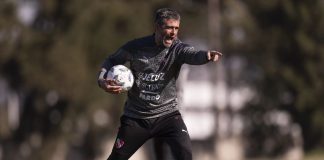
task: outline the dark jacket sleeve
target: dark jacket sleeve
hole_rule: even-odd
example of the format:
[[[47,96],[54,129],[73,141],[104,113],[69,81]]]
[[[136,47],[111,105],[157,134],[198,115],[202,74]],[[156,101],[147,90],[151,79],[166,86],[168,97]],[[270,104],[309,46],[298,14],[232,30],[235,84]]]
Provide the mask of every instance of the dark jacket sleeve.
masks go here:
[[[102,63],[102,68],[104,68],[108,71],[112,67],[119,64],[124,64],[130,59],[130,55],[128,51],[122,48],[119,49],[113,54],[107,58],[105,60],[103,64]]]
[[[103,64],[102,64],[100,72],[98,74],[98,82],[99,84],[99,80],[105,79],[109,70],[114,66],[120,64],[124,64],[128,61],[129,61],[131,56],[129,51],[128,50],[127,46],[123,46],[114,53],[104,60]]]
[[[197,50],[193,47],[187,44],[182,44],[180,45],[179,54],[180,62],[183,63],[193,65],[201,65],[206,63],[210,61],[207,58],[207,52],[209,51]]]

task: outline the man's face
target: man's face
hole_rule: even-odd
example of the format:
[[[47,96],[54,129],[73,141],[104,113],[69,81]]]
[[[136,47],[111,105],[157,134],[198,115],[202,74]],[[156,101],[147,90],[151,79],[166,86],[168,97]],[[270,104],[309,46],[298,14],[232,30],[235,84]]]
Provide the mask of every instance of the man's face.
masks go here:
[[[163,45],[166,47],[170,47],[174,40],[177,39],[178,32],[179,28],[180,22],[179,20],[171,19],[164,19],[162,25],[156,25],[155,34],[155,40],[158,45]]]

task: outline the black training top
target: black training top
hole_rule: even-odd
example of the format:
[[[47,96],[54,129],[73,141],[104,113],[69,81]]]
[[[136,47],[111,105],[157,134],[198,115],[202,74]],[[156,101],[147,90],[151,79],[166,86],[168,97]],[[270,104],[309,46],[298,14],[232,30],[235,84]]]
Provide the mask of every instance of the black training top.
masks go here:
[[[207,51],[199,51],[177,39],[173,41],[172,45],[168,48],[156,45],[153,33],[153,35],[148,36],[130,41],[124,45],[113,54],[106,59],[102,66],[104,68],[108,71],[113,66],[119,64],[130,63],[130,68],[134,76],[135,80],[133,87],[128,92],[128,97],[124,109],[124,115],[135,118],[145,119],[158,117],[178,110],[177,104],[176,87],[176,83],[182,64],[200,65],[208,62],[207,55]]]

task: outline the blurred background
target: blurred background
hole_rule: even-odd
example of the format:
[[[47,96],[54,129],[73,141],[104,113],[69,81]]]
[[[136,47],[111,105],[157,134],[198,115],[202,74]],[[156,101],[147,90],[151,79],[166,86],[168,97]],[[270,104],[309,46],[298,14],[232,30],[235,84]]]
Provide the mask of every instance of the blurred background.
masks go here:
[[[178,82],[181,111],[192,139],[194,160],[320,160],[324,159],[324,0],[272,0],[268,1],[248,0],[156,0],[152,1],[132,0],[0,0],[0,160],[91,160],[104,160],[110,154],[117,130],[126,94],[109,95],[97,87],[97,73],[104,59],[129,40],[153,33],[153,15],[155,10],[162,7],[170,7],[179,11],[182,16],[180,35],[181,40],[194,46],[199,49],[217,49],[225,54],[220,63],[197,66],[184,65]],[[149,141],[130,160],[155,160],[153,142]],[[159,152],[166,156],[168,160],[173,159],[166,145]]]

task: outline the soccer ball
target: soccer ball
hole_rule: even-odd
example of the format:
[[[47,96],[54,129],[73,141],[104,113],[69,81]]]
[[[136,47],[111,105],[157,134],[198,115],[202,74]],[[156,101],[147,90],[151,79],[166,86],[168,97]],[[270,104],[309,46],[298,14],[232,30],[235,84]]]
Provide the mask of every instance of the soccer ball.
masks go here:
[[[107,79],[113,79],[118,83],[116,84],[122,87],[122,91],[128,91],[133,85],[134,81],[134,77],[130,69],[123,65],[115,65],[109,70],[107,75]]]

